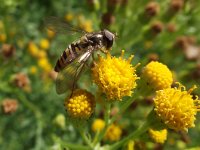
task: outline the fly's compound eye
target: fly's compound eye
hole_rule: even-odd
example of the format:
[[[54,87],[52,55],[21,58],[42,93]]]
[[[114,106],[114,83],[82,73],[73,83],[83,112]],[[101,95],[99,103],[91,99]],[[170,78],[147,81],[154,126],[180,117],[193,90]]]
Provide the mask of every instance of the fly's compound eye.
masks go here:
[[[110,49],[112,47],[114,38],[114,34],[107,30],[104,30],[104,33],[106,40],[107,45],[106,43],[107,47],[106,45],[107,49]]]
[[[105,30],[104,31],[105,36],[108,40],[113,41],[113,35],[114,37],[113,33],[109,32],[111,31]]]

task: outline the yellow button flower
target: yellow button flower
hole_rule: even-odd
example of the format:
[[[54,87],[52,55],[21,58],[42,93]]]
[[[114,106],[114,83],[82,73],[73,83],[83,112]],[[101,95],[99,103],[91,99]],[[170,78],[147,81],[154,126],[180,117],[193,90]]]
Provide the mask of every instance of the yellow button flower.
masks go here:
[[[173,81],[172,74],[171,72],[166,65],[163,64],[155,61],[153,61],[151,62],[145,66],[142,72],[142,77],[148,85],[154,89],[155,90],[161,90],[166,88],[170,88]]]
[[[47,58],[46,57],[44,58],[40,58],[38,61],[38,66],[44,70],[44,71],[48,72],[52,70],[52,67]]]
[[[51,30],[50,31],[48,28],[47,33],[48,38],[52,39],[55,35],[55,32]]]
[[[84,20],[86,21],[81,22],[80,27],[84,30],[88,32],[92,32],[93,30],[92,25],[92,21],[88,20]]]
[[[188,91],[186,91],[184,86],[179,85],[179,87],[177,88],[169,88],[162,90],[156,92],[156,95],[154,99],[155,107],[155,111],[158,116],[168,127],[177,131],[183,130],[187,131],[187,129],[195,126],[194,122],[196,118],[197,111],[200,111],[200,102],[197,96],[195,100],[192,99],[192,95],[190,93],[197,87],[195,86]],[[183,92],[182,90],[181,88],[183,88]]]
[[[37,57],[40,58],[45,58],[47,55],[46,51],[42,50],[39,50],[37,54]]]
[[[7,38],[6,34],[2,34],[4,33],[0,34],[0,42],[4,43],[4,41],[5,43]]]
[[[120,100],[125,96],[130,96],[133,92],[132,90],[137,86],[136,81],[138,78],[136,74],[135,73],[137,65],[134,67],[132,66],[131,61],[133,57],[133,55],[127,60],[123,59],[124,52],[123,50],[120,58],[113,57],[109,54],[108,53],[106,58],[101,58],[103,57],[99,56],[99,60],[92,69],[93,73],[93,77],[94,81],[99,87],[107,96],[110,99],[116,99]]]
[[[65,100],[65,104],[64,104],[67,111],[71,117],[76,118],[87,119],[91,116],[94,111],[95,105],[95,100],[94,96],[90,93],[84,90],[78,89],[76,90],[75,90],[72,96],[69,100],[67,99]]]
[[[97,131],[101,131],[105,126],[105,121],[101,119],[95,119],[93,123],[92,124],[92,131],[97,132]]]
[[[69,13],[65,15],[65,19],[67,22],[71,22],[73,20],[74,16],[73,14]]]
[[[49,49],[50,45],[49,41],[46,39],[41,39],[40,42],[40,46],[41,48],[47,50],[45,49]]]
[[[29,70],[31,74],[36,74],[38,70],[36,66],[31,66]]]
[[[167,138],[167,129],[159,130],[149,129],[149,134],[151,138],[154,142],[163,144],[165,142]]]
[[[107,130],[104,139],[105,137],[105,140],[113,141],[117,141],[120,140],[122,133],[122,131],[120,127],[114,124],[113,124],[109,126]]]
[[[29,42],[28,46],[28,50],[31,55],[35,57],[38,55],[39,49],[35,43],[31,42]]]
[[[135,142],[132,140],[130,140],[127,145],[127,150],[134,150]]]

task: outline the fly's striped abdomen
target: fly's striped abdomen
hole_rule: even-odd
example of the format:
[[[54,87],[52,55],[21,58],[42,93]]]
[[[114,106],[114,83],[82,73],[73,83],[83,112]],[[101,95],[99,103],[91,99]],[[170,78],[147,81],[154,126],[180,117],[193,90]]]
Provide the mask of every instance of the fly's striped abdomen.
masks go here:
[[[69,64],[76,58],[80,55],[83,50],[80,45],[79,43],[81,42],[75,42],[77,43],[73,43],[68,46],[68,48],[64,51],[63,52],[59,59],[58,59],[56,64],[54,70],[57,72],[61,71],[63,68]]]

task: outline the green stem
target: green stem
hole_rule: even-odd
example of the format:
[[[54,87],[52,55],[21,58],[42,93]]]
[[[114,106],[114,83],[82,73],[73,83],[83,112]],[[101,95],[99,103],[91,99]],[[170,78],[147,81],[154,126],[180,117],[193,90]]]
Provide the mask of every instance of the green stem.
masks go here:
[[[94,146],[98,143],[98,139],[100,132],[101,131],[97,131],[95,135],[94,139],[92,143]]]
[[[138,98],[139,95],[138,92],[135,92],[133,96],[133,97],[130,98],[124,102],[120,108],[120,110],[117,115],[113,116],[111,120],[110,119],[110,124],[111,124],[116,120],[118,116],[124,112],[133,102],[136,98]]]
[[[134,140],[135,139],[140,135],[148,130],[149,126],[150,126],[148,121],[146,121],[142,126],[135,131],[131,133],[131,134],[120,141],[114,144],[110,147],[110,150],[116,150],[122,146],[124,144],[125,144],[130,140]]]
[[[105,121],[107,127],[108,123],[109,125],[110,113],[111,103],[107,102],[109,103],[106,105]]]
[[[65,146],[71,149],[76,150],[89,150],[90,148],[86,146],[79,145],[75,145],[70,143],[64,143]]]
[[[41,113],[36,105],[35,105],[28,100],[27,99],[25,96],[26,95],[21,94],[21,92],[17,92],[18,94],[19,100],[28,108],[32,111],[33,111],[34,115],[35,113],[36,118],[40,118],[41,117]]]
[[[61,141],[63,140],[57,139],[57,142],[61,144],[63,148],[64,147],[69,148],[75,150],[88,150],[91,149],[87,146],[86,146],[75,144],[70,143],[66,142]]]
[[[91,150],[93,147],[93,146],[91,142],[86,135],[83,128],[79,128],[79,131],[82,137],[85,142],[90,148]]]
[[[41,136],[42,132],[42,128],[43,124],[41,117],[42,119],[42,115],[40,111],[37,106],[34,105],[34,104],[27,100],[27,98],[20,92],[16,92],[19,94],[17,94],[19,98],[20,101],[28,108],[32,111],[33,111],[34,114],[37,121],[37,125],[36,136],[36,147],[37,149],[41,149],[42,141]]]
[[[120,141],[112,145],[111,144],[110,150],[116,150],[122,146],[122,145],[126,144],[129,140],[133,140],[137,138],[142,134],[146,132],[148,129],[152,127],[156,129],[162,129],[167,127],[161,122],[160,121],[160,120],[155,113],[154,109],[152,109],[144,123],[144,124],[135,131],[133,132],[129,135]]]
[[[105,126],[103,130],[101,131],[96,139],[93,143],[94,147],[99,141],[101,141],[104,136],[109,124],[110,124],[110,110],[111,104],[109,101],[108,104],[107,102],[105,106],[106,108],[104,119],[105,121]]]
[[[78,144],[66,143],[66,142],[62,144],[64,147],[67,147],[74,150],[88,150],[91,148],[87,146],[77,145]]]

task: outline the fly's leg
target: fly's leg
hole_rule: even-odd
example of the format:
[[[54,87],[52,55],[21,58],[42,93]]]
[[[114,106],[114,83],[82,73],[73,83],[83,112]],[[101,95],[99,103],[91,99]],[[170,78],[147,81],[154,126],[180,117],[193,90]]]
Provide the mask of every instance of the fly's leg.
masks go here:
[[[92,68],[95,64],[96,65],[94,54],[93,52],[92,54]],[[98,54],[97,53],[97,55],[98,55]]]
[[[100,51],[106,54],[108,53],[108,50],[101,48]]]

